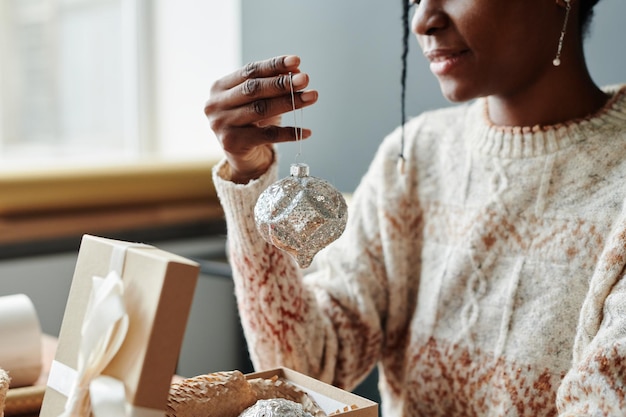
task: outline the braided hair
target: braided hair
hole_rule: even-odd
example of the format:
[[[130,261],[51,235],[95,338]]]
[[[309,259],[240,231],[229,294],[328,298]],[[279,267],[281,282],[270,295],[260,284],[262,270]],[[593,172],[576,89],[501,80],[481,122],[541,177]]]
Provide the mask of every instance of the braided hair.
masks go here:
[[[402,41],[403,43],[401,59],[402,63],[401,78],[401,127],[402,131],[401,142],[401,147],[399,157],[404,163],[404,152],[405,132],[404,127],[406,120],[406,92],[407,70],[407,60],[409,49],[409,39],[410,35],[409,24],[409,18],[410,4],[408,0],[402,0],[403,9],[402,12],[403,36]]]

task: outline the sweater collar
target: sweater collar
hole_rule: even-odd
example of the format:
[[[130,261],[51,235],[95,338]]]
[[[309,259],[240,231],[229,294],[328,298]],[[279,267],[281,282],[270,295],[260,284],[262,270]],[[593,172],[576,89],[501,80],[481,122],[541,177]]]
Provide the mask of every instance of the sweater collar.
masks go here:
[[[534,157],[552,153],[578,142],[600,135],[611,135],[624,130],[626,126],[626,84],[602,88],[610,97],[604,107],[594,114],[582,119],[578,119],[554,125],[544,126],[496,126],[489,120],[486,109],[486,99],[479,99],[470,106],[468,112],[470,146],[479,152],[488,155],[505,158],[517,158]]]

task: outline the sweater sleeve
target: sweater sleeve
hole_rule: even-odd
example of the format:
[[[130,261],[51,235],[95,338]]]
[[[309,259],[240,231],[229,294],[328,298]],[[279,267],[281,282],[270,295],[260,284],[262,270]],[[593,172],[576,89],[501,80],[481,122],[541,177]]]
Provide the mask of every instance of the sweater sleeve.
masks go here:
[[[290,256],[264,241],[256,229],[253,212],[256,201],[261,192],[277,178],[277,162],[260,178],[245,185],[230,183],[228,164],[224,161],[214,168],[213,179],[224,211],[227,224],[229,257],[232,268],[238,307],[252,362],[257,370],[278,366],[286,366],[346,389],[352,389],[367,375],[379,358],[382,342],[381,322],[387,307],[386,272],[380,243],[377,207],[379,185],[365,179],[355,194],[350,205],[346,230],[340,238],[317,254],[310,268],[302,271]]]
[[[626,263],[626,209],[623,208],[621,218],[617,223],[602,254],[590,283],[590,288],[582,308],[574,351],[573,365],[560,386],[557,397],[557,403],[561,417],[588,416],[609,416],[626,415],[626,279],[623,274]]]

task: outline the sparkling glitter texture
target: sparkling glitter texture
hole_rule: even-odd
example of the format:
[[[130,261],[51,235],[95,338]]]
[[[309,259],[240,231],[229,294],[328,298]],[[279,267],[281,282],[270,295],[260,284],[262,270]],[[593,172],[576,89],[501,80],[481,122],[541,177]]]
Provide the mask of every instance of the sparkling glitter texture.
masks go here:
[[[291,255],[302,269],[308,267],[316,254],[342,234],[347,223],[347,204],[341,193],[325,180],[310,176],[308,164],[299,163],[291,165],[290,176],[271,184],[260,196],[255,206],[254,213],[256,225],[262,237],[268,242]]]

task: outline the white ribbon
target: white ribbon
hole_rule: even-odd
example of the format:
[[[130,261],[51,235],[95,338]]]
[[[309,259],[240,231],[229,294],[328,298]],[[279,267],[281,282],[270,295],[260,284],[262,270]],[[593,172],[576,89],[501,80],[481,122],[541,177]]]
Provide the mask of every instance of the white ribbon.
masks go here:
[[[64,412],[58,417],[86,417],[91,412],[96,417],[110,417],[114,416],[127,417],[138,414],[134,411],[139,410],[139,415],[152,416],[160,415],[164,413],[130,406],[126,403],[125,388],[123,381],[101,374],[118,352],[127,334],[129,322],[123,298],[124,286],[121,278],[126,250],[131,244],[114,246],[110,264],[110,271],[106,278],[92,277],[92,288],[81,330],[81,342],[79,350],[77,369],[74,370],[58,362],[53,363],[50,375],[49,385],[54,388],[56,383],[59,391],[68,396]],[[61,392],[68,388],[61,386],[60,380],[72,381],[69,393]],[[146,245],[131,245],[145,247]]]
[[[125,390],[123,382],[113,378],[101,376],[102,372],[117,353],[126,336],[128,328],[128,316],[124,305],[123,294],[123,283],[117,271],[111,271],[105,279],[93,277],[93,287],[81,331],[81,341],[79,352],[76,378],[66,404],[65,410],[61,417],[86,417],[90,409],[96,417],[114,416],[124,416]],[[121,412],[107,413],[110,409],[122,410]],[[91,407],[89,401],[91,395]]]
[[[76,380],[78,375],[76,370],[58,361],[53,361],[50,372],[51,379],[48,382],[48,386],[67,397],[69,397],[71,393],[72,387]],[[125,407],[125,417],[163,417],[165,413],[161,410],[150,409],[129,404],[127,401]],[[93,398],[94,387],[92,385],[90,389]],[[103,376],[103,378],[109,378],[104,376]]]

